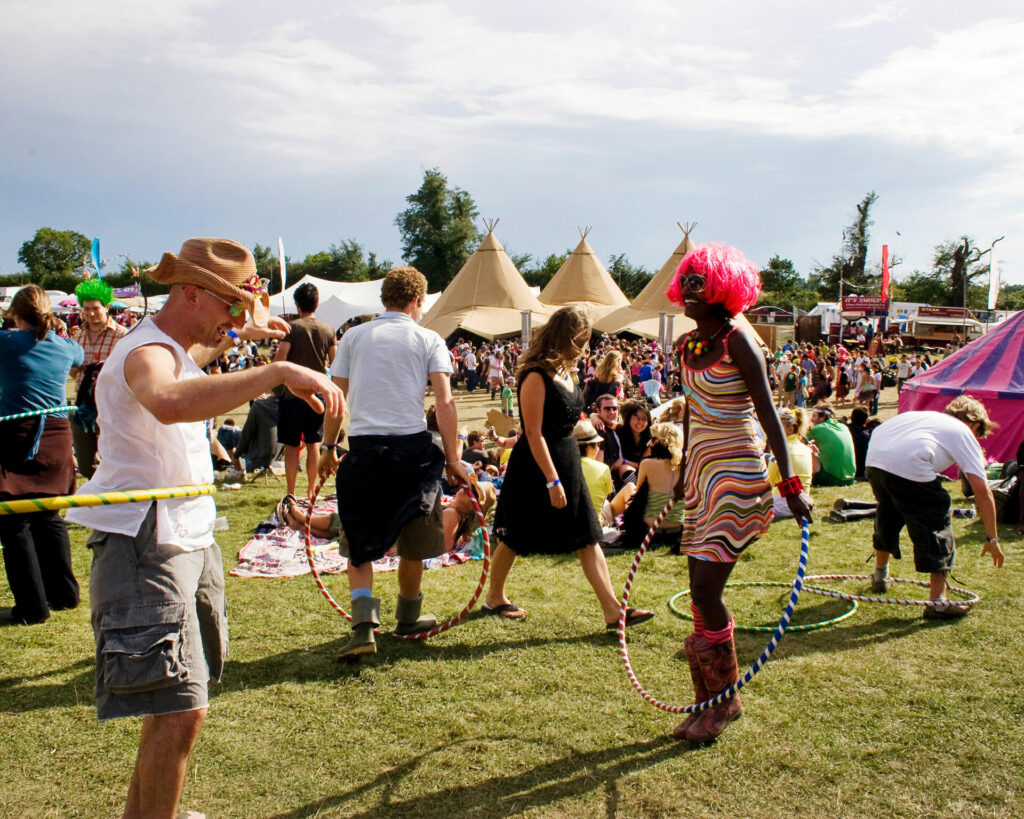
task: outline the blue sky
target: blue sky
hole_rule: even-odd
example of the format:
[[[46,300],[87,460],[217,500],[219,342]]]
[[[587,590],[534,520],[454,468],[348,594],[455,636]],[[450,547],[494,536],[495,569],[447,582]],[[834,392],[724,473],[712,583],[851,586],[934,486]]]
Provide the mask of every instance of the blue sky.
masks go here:
[[[701,4],[660,1],[488,4],[464,2],[171,2],[6,0],[0,39],[0,210],[0,273],[16,272],[18,247],[43,225],[100,236],[104,258],[123,253],[152,261],[196,234],[275,246],[279,234],[295,260],[349,237],[386,259],[400,260],[400,238],[393,221],[430,166],[473,195],[482,217],[501,218],[496,234],[509,251],[544,256],[577,244],[576,226],[592,226],[588,241],[602,259],[620,253],[655,271],[681,239],[676,222],[696,222],[695,241],[729,241],[760,264],[780,253],[805,273],[837,252],[856,203],[871,189],[879,192],[869,262],[878,262],[883,241],[905,261],[895,274],[929,268],[933,245],[967,232],[983,246],[1005,234],[997,248],[1004,281],[1024,284],[1024,89],[1024,13],[1008,2],[721,2]]]

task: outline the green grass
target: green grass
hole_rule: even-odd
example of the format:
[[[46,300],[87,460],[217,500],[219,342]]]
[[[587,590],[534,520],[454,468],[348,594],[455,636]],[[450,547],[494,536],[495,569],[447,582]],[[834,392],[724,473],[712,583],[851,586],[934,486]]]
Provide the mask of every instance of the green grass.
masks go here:
[[[423,645],[382,636],[378,657],[356,668],[337,665],[331,656],[346,638],[347,625],[322,599],[309,576],[285,580],[226,579],[232,650],[190,768],[183,805],[215,817],[402,816],[790,816],[794,815],[1019,816],[1024,798],[1022,670],[1024,639],[1022,548],[1009,527],[1002,527],[1007,564],[999,571],[977,558],[984,535],[978,520],[956,520],[960,579],[984,598],[972,616],[953,624],[925,624],[918,608],[863,605],[857,614],[834,628],[786,636],[773,658],[744,692],[745,714],[714,746],[697,749],[668,737],[679,718],[650,707],[631,689],[597,604],[574,559],[527,558],[515,565],[509,594],[530,613],[523,623],[476,617]],[[139,721],[97,722],[93,706],[92,638],[87,603],[75,611],[57,613],[43,626],[0,628],[0,816],[111,816],[120,813],[134,758]],[[656,697],[683,705],[691,700],[688,671],[679,651],[689,625],[668,612],[667,599],[686,585],[684,562],[660,550],[646,556],[636,577],[631,602],[656,608],[659,616],[633,633],[629,648],[638,677]],[[842,490],[816,491],[819,514],[812,533],[809,573],[867,573],[871,523],[831,524],[824,513]],[[260,483],[216,496],[231,529],[218,533],[227,572],[256,521],[267,515],[283,489]],[[796,524],[780,521],[739,563],[732,579],[790,581],[794,575],[799,544]],[[480,563],[425,573],[427,609],[443,616],[459,611],[475,587]],[[780,614],[785,589],[730,590],[729,601],[744,622],[770,623]],[[835,616],[846,604],[804,594],[795,623]],[[89,567],[84,530],[71,527],[76,571],[87,590]],[[393,622],[395,575],[376,575],[387,629]],[[737,641],[742,665],[751,663],[764,647],[765,635],[740,634]],[[609,558],[614,584],[621,590],[632,554]],[[348,600],[344,578],[332,576],[326,582],[344,604]],[[916,577],[906,558],[894,567],[896,576]],[[844,494],[867,498],[871,492],[862,483]],[[0,605],[10,605],[9,589],[0,581]]]

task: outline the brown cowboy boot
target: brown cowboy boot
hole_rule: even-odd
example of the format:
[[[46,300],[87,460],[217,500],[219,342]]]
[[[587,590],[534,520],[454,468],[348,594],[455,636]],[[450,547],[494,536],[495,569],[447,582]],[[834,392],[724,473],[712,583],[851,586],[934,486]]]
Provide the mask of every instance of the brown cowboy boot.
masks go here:
[[[696,634],[691,633],[684,640],[684,647],[689,663],[690,671],[695,693],[695,703],[705,702],[710,696],[704,679],[695,645],[700,639]],[[698,717],[700,713],[690,713],[673,731],[674,738],[683,739],[686,731]]]
[[[727,643],[709,645],[703,641],[695,646],[700,664],[701,671],[710,696],[715,696],[738,681],[738,670],[734,642],[731,638]],[[729,723],[742,715],[742,705],[738,693],[729,699],[700,713],[685,733],[685,738],[696,743],[708,743],[714,741]]]

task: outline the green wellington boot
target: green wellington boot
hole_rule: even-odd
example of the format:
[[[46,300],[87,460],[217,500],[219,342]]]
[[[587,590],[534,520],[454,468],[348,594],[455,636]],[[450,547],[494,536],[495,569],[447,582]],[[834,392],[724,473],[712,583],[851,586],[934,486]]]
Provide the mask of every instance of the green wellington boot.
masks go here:
[[[372,655],[376,653],[376,645],[374,633],[374,629],[380,625],[380,599],[371,597],[361,597],[352,601],[352,637],[336,656],[338,661],[358,661],[363,655]]]
[[[395,634],[404,635],[415,634],[430,630],[436,626],[437,620],[435,616],[430,614],[420,616],[423,597],[422,593],[413,599],[406,598],[399,594],[397,597],[396,614],[397,625]]]
[[[699,639],[696,635],[691,633],[684,640],[684,647],[689,664],[691,676],[695,694],[695,703],[702,703],[711,697],[704,679],[695,645]],[[673,735],[678,739],[684,738],[687,730],[698,717],[698,713],[686,714],[685,720],[674,728]]]

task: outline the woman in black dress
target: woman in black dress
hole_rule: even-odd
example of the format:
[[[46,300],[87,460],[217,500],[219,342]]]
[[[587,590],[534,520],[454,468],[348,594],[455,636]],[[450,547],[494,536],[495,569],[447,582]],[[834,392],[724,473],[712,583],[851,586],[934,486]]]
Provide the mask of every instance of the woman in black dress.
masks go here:
[[[569,374],[588,343],[591,333],[588,317],[578,308],[566,307],[557,311],[532,339],[528,350],[519,359],[517,377],[521,423],[525,433],[513,447],[495,514],[494,531],[499,541],[493,555],[489,587],[483,612],[518,620],[526,613],[508,600],[504,587],[517,555],[576,553],[587,578],[598,597],[608,629],[615,629],[620,605],[613,591],[604,555],[597,542],[602,531],[583,477],[579,449],[571,433],[582,411],[582,394]],[[626,625],[633,625],[654,617],[652,612],[629,608]]]

